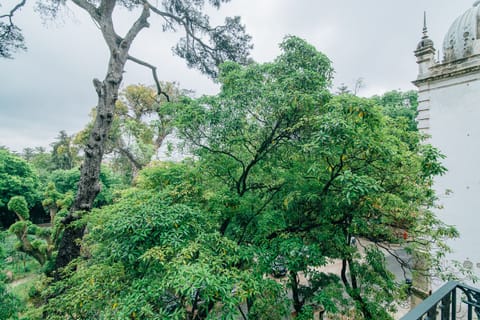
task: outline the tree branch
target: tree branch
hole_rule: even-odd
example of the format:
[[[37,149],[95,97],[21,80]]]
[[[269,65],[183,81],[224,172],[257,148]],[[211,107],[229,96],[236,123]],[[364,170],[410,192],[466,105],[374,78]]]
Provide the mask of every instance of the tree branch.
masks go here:
[[[137,161],[132,153],[126,148],[119,146],[118,145],[118,150],[123,154],[124,154],[137,170],[141,170],[144,166],[144,165]]]
[[[85,0],[72,0],[72,2],[78,6],[83,9],[98,23],[100,23],[100,16],[98,12],[96,7],[87,1]]]
[[[164,18],[169,18],[175,21],[179,24],[184,24],[184,21],[178,17],[170,13],[163,11],[159,10],[157,7],[151,4],[147,1],[144,0],[142,1],[144,5],[148,5],[149,9],[156,14]]]
[[[10,24],[13,25],[13,23],[12,19],[15,12],[21,8],[26,4],[26,0],[22,0],[21,2],[14,6],[14,7],[8,14],[0,15],[0,19],[2,18],[6,18],[8,17]]]
[[[190,135],[186,133],[185,133],[194,145],[200,148],[202,148],[212,153],[218,154],[222,154],[227,156],[233,159],[241,165],[243,169],[244,172],[245,170],[245,166],[244,162],[234,155],[233,154],[226,151],[220,150],[216,150],[209,147],[198,142],[194,141],[193,137]]]
[[[145,3],[142,12],[140,16],[134,23],[130,29],[127,33],[123,41],[122,42],[125,47],[125,48],[129,48],[131,44],[138,34],[143,28],[149,27],[149,24],[147,20],[150,15],[149,5]]]
[[[211,54],[212,53],[216,50],[210,46],[206,44],[198,37],[194,34],[194,30],[192,25],[188,23],[189,22],[176,16],[168,12],[162,11],[160,10],[156,7],[152,5],[147,1],[144,1],[145,4],[148,4],[149,8],[156,14],[165,18],[169,18],[173,20],[180,25],[184,27],[187,37],[191,37],[193,40],[193,42],[197,42],[203,47],[209,50]],[[207,31],[211,31],[212,29],[205,26],[200,26],[202,27]]]
[[[166,98],[168,102],[170,102],[170,98],[167,93],[162,90],[161,87],[160,82],[158,78],[157,72],[157,68],[154,66],[144,61],[134,57],[130,55],[128,55],[127,59],[138,64],[146,67],[151,69],[153,78],[156,85],[157,93],[158,96],[162,95]]]
[[[271,189],[270,191],[273,191],[261,207],[249,218],[247,222],[243,228],[243,231],[241,236],[237,243],[240,244],[242,243],[245,237],[247,230],[248,227],[253,220],[255,218],[263,212],[263,211],[267,206],[274,198],[276,194],[280,191],[283,186],[283,184],[280,185]]]

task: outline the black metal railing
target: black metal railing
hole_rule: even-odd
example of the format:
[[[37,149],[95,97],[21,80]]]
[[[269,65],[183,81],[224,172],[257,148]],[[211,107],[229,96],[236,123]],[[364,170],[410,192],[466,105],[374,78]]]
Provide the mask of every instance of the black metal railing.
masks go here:
[[[452,281],[447,283],[439,289],[408,313],[400,320],[434,320],[438,319],[445,320],[450,320],[465,319],[469,320],[476,319],[480,319],[480,290],[467,285],[465,285],[455,281]],[[459,316],[459,311],[462,309],[464,304],[466,307],[466,314]]]

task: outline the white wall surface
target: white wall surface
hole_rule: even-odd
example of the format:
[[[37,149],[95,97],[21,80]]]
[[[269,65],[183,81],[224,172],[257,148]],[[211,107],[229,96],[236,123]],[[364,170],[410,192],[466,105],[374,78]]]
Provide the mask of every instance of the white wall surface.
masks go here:
[[[477,275],[480,275],[480,73],[449,79],[445,79],[421,86],[419,95],[420,109],[430,109],[423,114],[429,113],[428,128],[427,132],[431,135],[430,143],[440,149],[447,157],[443,162],[448,171],[445,175],[436,179],[435,188],[439,197],[439,203],[445,207],[437,212],[438,216],[446,223],[456,226],[460,233],[460,239],[449,242],[454,252],[447,257],[463,262],[468,259],[474,264],[473,269]]]

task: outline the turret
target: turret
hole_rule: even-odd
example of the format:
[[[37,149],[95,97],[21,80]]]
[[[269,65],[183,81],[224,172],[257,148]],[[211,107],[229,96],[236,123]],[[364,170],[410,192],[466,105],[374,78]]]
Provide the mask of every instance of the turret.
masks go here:
[[[414,52],[417,59],[417,63],[419,67],[419,71],[418,78],[422,78],[429,72],[429,68],[435,64],[435,50],[433,41],[428,37],[427,30],[426,18],[426,14],[424,11],[424,20],[423,35],[421,40],[418,44],[416,49]]]

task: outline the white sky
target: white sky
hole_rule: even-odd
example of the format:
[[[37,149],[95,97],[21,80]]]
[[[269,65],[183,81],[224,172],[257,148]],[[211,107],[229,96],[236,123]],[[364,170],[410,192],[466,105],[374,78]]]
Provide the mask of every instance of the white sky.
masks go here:
[[[475,0],[329,0],[233,0],[218,11],[212,11],[211,21],[220,23],[226,15],[240,15],[248,33],[253,37],[254,49],[251,56],[258,62],[272,61],[279,53],[278,45],[286,34],[301,36],[332,59],[336,72],[334,89],[342,82],[353,88],[356,79],[363,78],[365,85],[359,95],[369,96],[396,89],[406,90],[415,89],[410,82],[416,78],[417,68],[413,51],[421,37],[424,10],[426,10],[429,34],[437,49],[441,48],[443,37],[453,20],[471,6]],[[47,148],[61,129],[71,134],[81,130],[88,121],[88,114],[96,102],[96,95],[92,85],[92,78],[103,79],[106,68],[107,51],[100,34],[88,16],[70,4],[61,21],[49,22],[45,26],[30,4],[17,15],[16,22],[23,29],[29,51],[17,54],[13,60],[0,59],[0,144],[20,152],[25,147],[43,146]],[[194,90],[199,95],[217,93],[218,87],[196,70],[188,69],[180,58],[173,55],[171,50],[179,36],[172,33],[162,33],[160,21],[151,16],[151,28],[142,32],[132,47],[132,55],[157,65],[160,79],[179,82],[182,88]],[[123,85],[138,83],[152,84],[150,70],[128,63]],[[131,13],[124,10],[117,13],[118,31],[127,26]],[[1,0],[3,12],[15,0]]]

